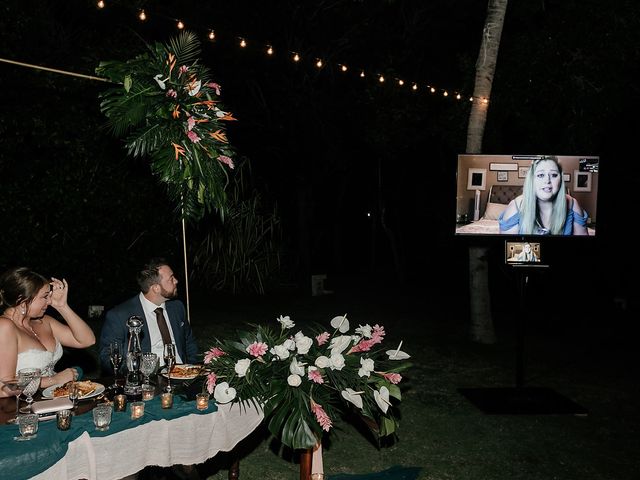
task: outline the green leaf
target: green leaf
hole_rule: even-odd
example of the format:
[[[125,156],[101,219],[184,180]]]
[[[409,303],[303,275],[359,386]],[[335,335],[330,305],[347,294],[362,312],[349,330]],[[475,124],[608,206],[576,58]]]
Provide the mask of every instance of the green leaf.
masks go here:
[[[389,391],[389,395],[392,397],[396,398],[397,400],[401,401],[401,391],[400,389],[397,385],[391,384],[387,386],[387,387]]]

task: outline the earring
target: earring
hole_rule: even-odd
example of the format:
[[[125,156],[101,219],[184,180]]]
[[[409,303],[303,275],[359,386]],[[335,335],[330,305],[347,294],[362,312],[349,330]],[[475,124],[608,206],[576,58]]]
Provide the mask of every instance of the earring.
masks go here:
[[[24,307],[21,307],[21,314],[25,314],[26,311]]]

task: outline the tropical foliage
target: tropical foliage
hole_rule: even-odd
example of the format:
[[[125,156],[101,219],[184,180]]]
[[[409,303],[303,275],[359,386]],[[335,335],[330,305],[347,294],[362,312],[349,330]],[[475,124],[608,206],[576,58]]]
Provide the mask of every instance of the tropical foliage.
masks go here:
[[[325,433],[330,432],[339,414],[351,409],[364,418],[375,433],[381,437],[394,434],[398,423],[396,414],[397,404],[401,399],[400,383],[402,379],[400,372],[410,365],[404,361],[410,356],[400,350],[401,344],[393,349],[383,349],[382,343],[386,334],[383,326],[359,325],[351,334],[347,316],[336,316],[331,320],[332,334],[318,326],[310,337],[301,331],[294,332],[295,323],[287,316],[277,318],[281,329],[274,330],[260,326],[254,326],[254,332],[240,331],[238,340],[217,341],[204,355],[204,363],[208,373],[205,386],[218,403],[256,402],[263,406],[269,430],[286,445],[295,449],[313,448]]]
[[[197,220],[209,211],[215,210],[224,215],[226,208],[225,188],[228,182],[227,168],[234,169],[233,153],[228,141],[224,122],[235,120],[231,114],[223,109],[219,99],[221,87],[211,79],[207,68],[199,63],[200,43],[194,33],[184,32],[164,44],[147,45],[148,51],[128,61],[103,61],[95,71],[118,85],[101,93],[101,109],[108,119],[108,125],[116,136],[125,136],[127,152],[134,157],[150,156],[152,171],[167,187],[170,198],[176,203],[183,218]]]

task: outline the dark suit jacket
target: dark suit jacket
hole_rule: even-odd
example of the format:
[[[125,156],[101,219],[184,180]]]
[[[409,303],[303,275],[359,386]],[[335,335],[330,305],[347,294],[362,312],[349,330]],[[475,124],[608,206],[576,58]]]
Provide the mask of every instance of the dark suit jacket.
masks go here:
[[[100,338],[100,359],[103,374],[112,373],[113,369],[109,359],[109,347],[110,343],[117,340],[121,345],[123,357],[126,355],[129,333],[126,322],[133,314],[143,319],[143,327],[140,334],[141,346],[143,351],[151,351],[150,337],[145,315],[138,294],[136,296],[118,305],[107,311]],[[199,350],[189,323],[185,317],[185,309],[183,303],[178,300],[169,300],[165,304],[178,353],[184,363],[197,363]]]

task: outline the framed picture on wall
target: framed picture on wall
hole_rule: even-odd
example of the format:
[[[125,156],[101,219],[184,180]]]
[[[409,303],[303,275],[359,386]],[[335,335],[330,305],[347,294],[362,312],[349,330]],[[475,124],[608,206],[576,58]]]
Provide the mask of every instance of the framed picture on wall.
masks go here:
[[[497,181],[500,182],[507,182],[508,180],[508,172],[506,171],[498,171],[497,174]]]
[[[486,169],[480,168],[468,168],[468,175],[467,190],[486,190]]]
[[[530,168],[527,166],[521,166],[519,167],[518,168],[518,178],[525,178],[528,170]]]
[[[591,188],[592,172],[583,172],[574,170],[574,192],[591,192]]]

